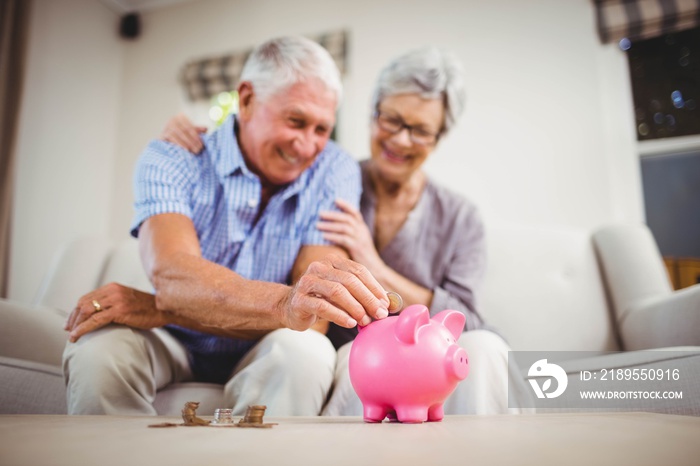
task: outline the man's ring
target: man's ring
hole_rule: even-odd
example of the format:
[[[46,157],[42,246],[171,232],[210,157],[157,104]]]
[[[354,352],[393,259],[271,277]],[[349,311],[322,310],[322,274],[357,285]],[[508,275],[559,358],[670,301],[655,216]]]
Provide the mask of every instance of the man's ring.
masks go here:
[[[92,302],[95,312],[99,312],[103,310],[102,306],[100,304],[97,300],[92,300]]]

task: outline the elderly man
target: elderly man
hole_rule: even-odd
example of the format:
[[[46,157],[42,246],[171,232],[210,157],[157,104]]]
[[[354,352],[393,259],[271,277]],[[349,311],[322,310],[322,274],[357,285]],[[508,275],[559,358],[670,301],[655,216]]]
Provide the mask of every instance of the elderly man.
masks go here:
[[[333,379],[336,351],[324,335],[309,328],[330,321],[347,328],[387,316],[389,302],[383,289],[364,267],[348,259],[344,250],[327,244],[316,227],[319,211],[331,209],[338,198],[358,205],[361,187],[358,165],[329,139],[342,90],[338,71],[326,50],[308,39],[289,37],[270,41],[256,48],[244,67],[239,88],[239,114],[205,139],[205,150],[197,157],[172,144],[154,141],[143,152],[136,170],[136,213],[132,234],[138,237],[143,264],[156,292],[152,296],[111,283],[82,297],[65,325],[71,334],[63,358],[70,414],[156,414],[152,404],[157,390],[169,383],[188,380],[225,383],[225,401],[240,415],[249,404],[266,404],[270,415],[319,415]]]

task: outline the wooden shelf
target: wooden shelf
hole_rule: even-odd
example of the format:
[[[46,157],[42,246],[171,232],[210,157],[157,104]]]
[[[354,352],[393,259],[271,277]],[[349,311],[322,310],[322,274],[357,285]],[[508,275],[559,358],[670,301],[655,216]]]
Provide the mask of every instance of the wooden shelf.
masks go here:
[[[690,258],[682,257],[678,258],[674,257],[664,257],[663,259],[673,287],[676,290],[688,287],[700,283],[700,258]]]

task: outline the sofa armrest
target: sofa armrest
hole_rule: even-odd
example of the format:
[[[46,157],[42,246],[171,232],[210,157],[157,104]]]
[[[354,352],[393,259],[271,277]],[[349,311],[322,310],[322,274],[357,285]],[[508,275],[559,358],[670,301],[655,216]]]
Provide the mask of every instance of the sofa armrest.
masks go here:
[[[655,297],[671,295],[672,288],[657,245],[648,227],[641,225],[614,225],[602,228],[593,234],[593,239],[617,321],[622,322],[633,305]]]
[[[47,364],[60,366],[63,352],[67,339],[67,333],[62,329],[66,318],[53,309],[27,306],[19,303],[0,299],[0,356],[26,360]]]
[[[700,285],[695,285],[667,295],[652,297],[630,306],[627,313],[620,323],[620,328],[623,345],[625,350],[633,350],[681,346],[700,346]]]

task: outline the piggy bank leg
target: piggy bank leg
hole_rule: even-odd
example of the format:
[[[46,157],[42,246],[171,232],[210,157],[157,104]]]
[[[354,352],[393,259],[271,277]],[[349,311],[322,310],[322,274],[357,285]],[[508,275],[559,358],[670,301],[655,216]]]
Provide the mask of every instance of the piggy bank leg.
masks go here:
[[[444,417],[443,403],[439,403],[441,404],[433,405],[428,411],[428,421],[433,422],[437,422],[441,421]]]
[[[403,423],[420,423],[425,422],[428,418],[428,411],[427,407],[423,406],[403,406],[401,407],[397,407],[396,412],[398,420]]]
[[[372,423],[382,422],[388,413],[388,409],[379,405],[367,404],[363,404],[363,417],[365,422]]]
[[[398,422],[398,421],[395,409],[391,411],[389,411],[386,417],[389,422]]]

